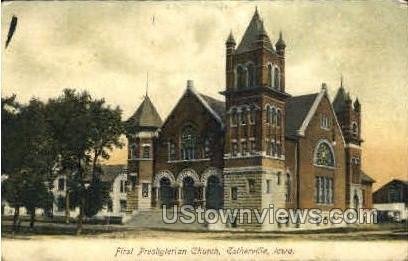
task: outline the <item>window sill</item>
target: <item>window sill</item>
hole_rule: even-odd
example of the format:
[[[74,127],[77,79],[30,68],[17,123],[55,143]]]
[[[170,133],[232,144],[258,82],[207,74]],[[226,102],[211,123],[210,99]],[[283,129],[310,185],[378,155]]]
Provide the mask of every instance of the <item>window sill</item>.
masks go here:
[[[182,160],[172,160],[166,162],[168,163],[174,163],[189,162],[199,162],[206,161],[210,161],[210,158],[203,158],[201,159]]]
[[[336,167],[321,165],[313,164],[313,166],[325,169],[334,170],[338,169]]]

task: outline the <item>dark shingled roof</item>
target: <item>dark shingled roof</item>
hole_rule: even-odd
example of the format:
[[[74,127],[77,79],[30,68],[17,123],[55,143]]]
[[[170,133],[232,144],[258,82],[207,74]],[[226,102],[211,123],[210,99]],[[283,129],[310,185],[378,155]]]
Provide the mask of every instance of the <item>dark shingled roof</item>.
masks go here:
[[[241,41],[236,50],[236,53],[241,53],[256,49],[255,48],[254,43],[259,40],[259,36],[262,35],[260,34],[265,35],[268,41],[266,41],[266,47],[271,50],[273,50],[273,47],[269,38],[264,28],[263,23],[263,22],[260,17],[257,10],[256,10],[243,36]]]
[[[366,172],[361,171],[362,176],[361,174],[362,181],[369,183],[373,183],[376,182],[376,181],[365,173]]]
[[[161,127],[162,123],[162,121],[156,109],[152,103],[149,97],[146,95],[143,101],[134,114],[128,119],[127,123],[132,127],[157,127],[157,128]]]
[[[314,102],[318,95],[318,93],[313,93],[315,94],[311,94],[299,96],[295,96],[290,98],[286,101],[286,105],[285,109],[286,111],[285,126],[285,132],[286,136],[292,137],[297,135],[297,132],[300,128],[303,122],[311,108]]]
[[[97,170],[97,174],[100,178],[102,182],[113,183],[116,177],[121,174],[125,172],[126,172],[126,165],[122,164],[118,164],[116,165],[101,165],[100,168],[102,168]],[[84,179],[87,182],[91,182],[92,178],[92,173],[89,172]]]
[[[221,101],[209,96],[203,94],[199,94],[207,103],[218,115],[222,120],[224,123],[225,121],[226,107],[225,102]]]
[[[346,99],[347,95],[343,86],[341,86],[338,90],[333,102],[333,107],[335,112],[338,113],[344,111],[346,103]]]

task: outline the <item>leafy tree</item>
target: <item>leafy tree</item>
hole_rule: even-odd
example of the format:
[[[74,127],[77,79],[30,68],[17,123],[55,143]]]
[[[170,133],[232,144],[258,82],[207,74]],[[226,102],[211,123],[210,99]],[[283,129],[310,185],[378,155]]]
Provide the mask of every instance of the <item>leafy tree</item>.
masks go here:
[[[50,201],[47,183],[52,178],[53,168],[55,165],[57,158],[54,148],[54,140],[51,138],[46,117],[45,104],[35,99],[30,100],[29,105],[20,105],[12,107],[15,102],[15,96],[4,99],[4,107],[2,104],[2,113],[5,117],[6,123],[4,123],[4,136],[5,146],[2,150],[2,171],[9,176],[5,183],[6,187],[5,194],[6,199],[15,209],[15,216],[13,224],[15,228],[18,221],[19,212],[19,208],[23,206],[27,209],[31,217],[30,227],[34,226],[36,208],[42,208]]]
[[[74,205],[79,207],[80,211],[77,221],[77,234],[81,234],[83,219],[84,215],[90,215],[97,212],[102,206],[94,203],[105,201],[106,194],[100,181],[96,169],[100,158],[105,159],[109,158],[109,151],[116,147],[121,147],[120,136],[123,131],[121,121],[121,111],[119,108],[113,109],[106,105],[104,100],[95,100],[86,92],[78,93],[74,90],[70,89],[66,89],[61,96],[55,99],[50,99],[48,104],[49,120],[52,129],[53,137],[57,142],[61,158],[62,169],[68,173],[68,184],[70,205]],[[88,188],[85,186],[90,172],[92,173],[91,183]],[[86,207],[93,204],[92,208]]]

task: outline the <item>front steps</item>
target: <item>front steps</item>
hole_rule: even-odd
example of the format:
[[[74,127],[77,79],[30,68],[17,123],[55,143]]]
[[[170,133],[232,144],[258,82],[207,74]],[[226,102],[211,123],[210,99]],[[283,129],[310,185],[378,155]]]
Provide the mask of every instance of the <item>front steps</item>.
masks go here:
[[[180,221],[180,216],[174,224],[167,224],[163,222],[162,215],[162,209],[153,209],[149,210],[135,212],[127,218],[124,223],[126,226],[138,228],[164,229],[179,230],[200,231],[204,231],[209,230],[205,224],[199,224],[195,222],[191,224],[185,224]],[[172,209],[168,211],[167,217],[170,219],[173,217],[173,213]]]

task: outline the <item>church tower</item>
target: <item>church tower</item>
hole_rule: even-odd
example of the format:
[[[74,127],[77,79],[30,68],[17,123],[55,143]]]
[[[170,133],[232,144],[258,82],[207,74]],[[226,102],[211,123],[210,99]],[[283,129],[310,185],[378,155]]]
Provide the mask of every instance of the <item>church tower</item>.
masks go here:
[[[226,90],[222,93],[226,98],[226,113],[225,141],[224,198],[226,208],[243,208],[261,209],[272,204],[283,207],[285,202],[284,193],[280,193],[276,185],[280,183],[285,174],[285,121],[285,101],[289,96],[285,91],[285,50],[286,46],[281,33],[274,47],[266,31],[263,21],[256,10],[238,46],[231,32],[226,42]],[[244,228],[247,224],[233,224]],[[248,224],[250,226],[264,226],[261,224]]]
[[[363,141],[361,138],[361,106],[357,97],[353,103],[349,93],[346,93],[343,83],[343,78],[341,78],[341,82],[333,103],[333,107],[342,130],[343,135],[346,145],[345,151],[346,157],[346,204],[351,207],[357,208],[362,206],[361,183],[362,174],[361,167],[361,144]]]
[[[154,167],[154,161],[153,159],[155,146],[158,135],[158,129],[162,126],[162,121],[156,109],[152,103],[147,93],[143,101],[134,114],[130,117],[126,123],[126,134],[128,142],[128,175],[127,198],[127,213],[131,213],[135,210],[142,210],[151,208],[152,197],[151,193],[152,189],[152,183]]]

